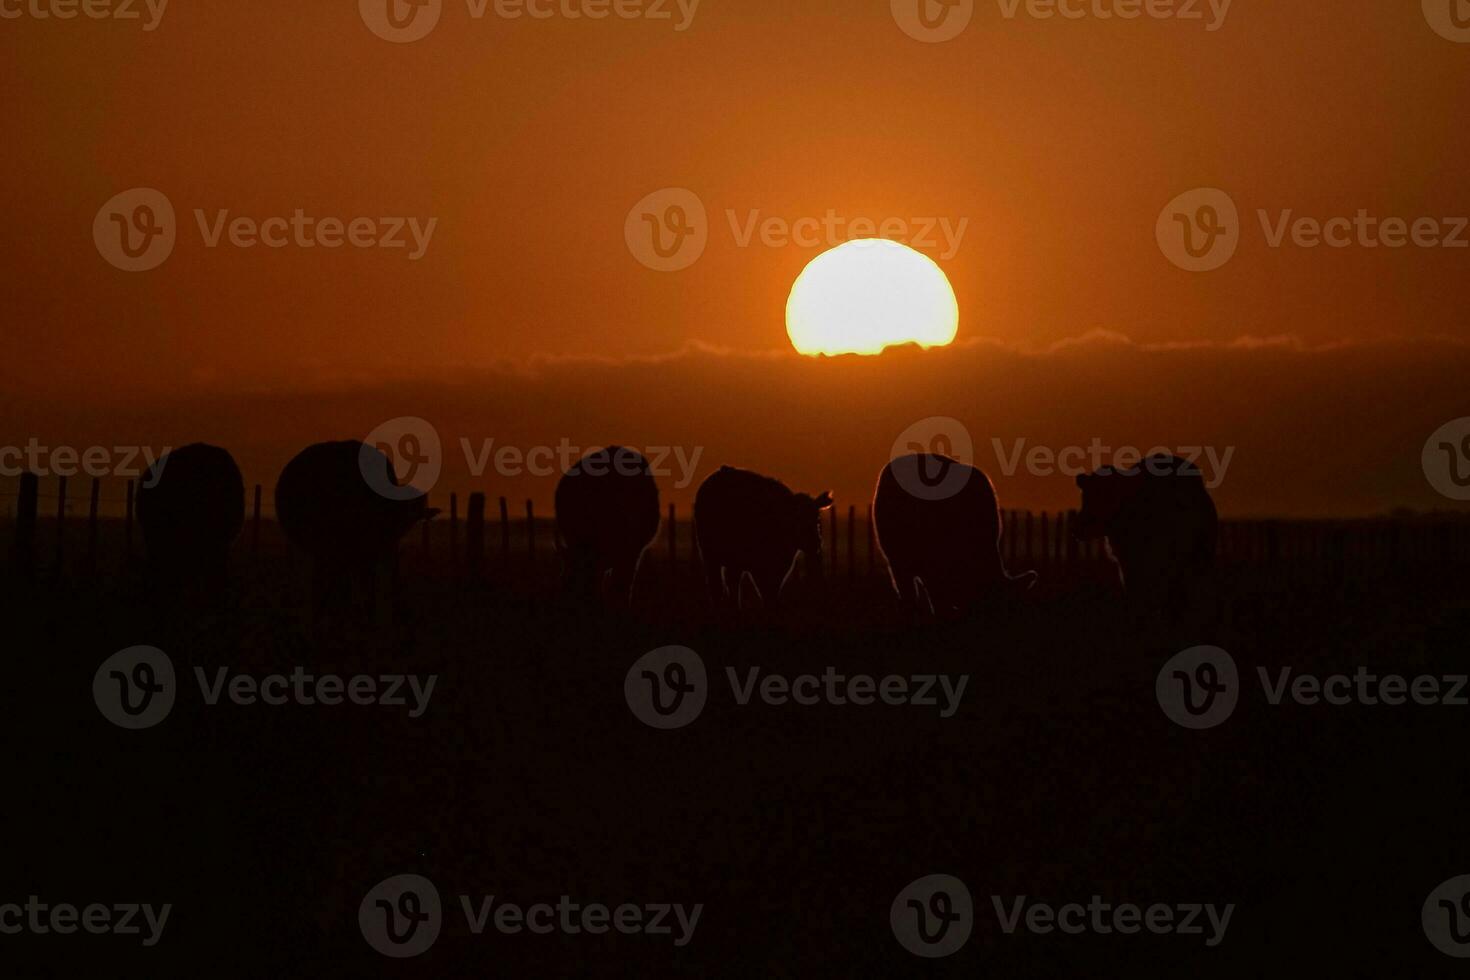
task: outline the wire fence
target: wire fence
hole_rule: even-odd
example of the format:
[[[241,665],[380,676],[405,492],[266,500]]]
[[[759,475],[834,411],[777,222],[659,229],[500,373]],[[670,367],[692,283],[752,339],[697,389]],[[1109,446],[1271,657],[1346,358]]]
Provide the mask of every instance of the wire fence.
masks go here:
[[[1216,557],[1223,564],[1248,563],[1368,575],[1387,574],[1407,564],[1470,564],[1470,518],[1439,515],[1333,521],[1225,520],[1220,526]],[[130,480],[107,495],[99,478],[77,484],[59,476],[45,492],[35,476],[24,475],[7,511],[10,517],[10,562],[26,573],[45,568],[103,573],[144,557],[135,515],[137,482]],[[424,522],[404,543],[404,555],[420,566],[441,568],[453,574],[479,575],[506,569],[533,576],[556,567],[555,520],[538,512],[533,501],[514,502],[480,493],[429,501],[443,510],[437,520]],[[1065,578],[1106,574],[1111,565],[1102,542],[1077,537],[1077,511],[1002,510],[1001,556],[1009,569],[1034,569]],[[886,577],[887,567],[875,537],[870,507],[832,508],[824,523],[824,570],[831,578],[855,581]],[[695,528],[669,503],[658,535],[644,560],[664,566],[672,578],[699,569]],[[274,520],[264,512],[265,488],[257,484],[247,490],[245,527],[235,546],[237,557],[262,560],[289,556],[289,546]]]

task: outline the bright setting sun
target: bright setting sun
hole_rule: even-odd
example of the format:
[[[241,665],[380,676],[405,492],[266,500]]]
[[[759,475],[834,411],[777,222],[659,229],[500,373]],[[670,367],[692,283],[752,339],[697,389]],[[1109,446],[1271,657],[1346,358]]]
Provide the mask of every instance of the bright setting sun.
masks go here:
[[[928,257],[900,243],[880,238],[849,241],[814,258],[794,282],[785,311],[788,333],[795,349],[804,355],[877,354],[887,347],[912,342],[926,348],[951,344],[958,330],[958,309],[955,295],[944,272]]]

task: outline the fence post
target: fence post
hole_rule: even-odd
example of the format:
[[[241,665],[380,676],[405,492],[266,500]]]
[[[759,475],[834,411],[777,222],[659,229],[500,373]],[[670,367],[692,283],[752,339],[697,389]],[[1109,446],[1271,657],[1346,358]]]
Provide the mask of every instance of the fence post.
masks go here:
[[[88,519],[88,539],[86,565],[87,574],[91,576],[96,574],[98,551],[99,515],[101,479],[94,477],[92,482],[89,502]]]
[[[511,529],[508,514],[508,502],[506,497],[502,496],[499,499],[499,511],[501,530],[501,546],[502,562],[508,565],[510,556]]]
[[[262,485],[256,484],[253,491],[251,545],[252,553],[258,557],[260,552],[262,511]]]
[[[872,515],[872,508],[870,503],[865,510],[865,523],[867,539],[867,574],[870,579],[875,571],[875,562],[877,547],[875,531]]]
[[[831,576],[835,578],[838,573],[838,507],[832,506],[830,512],[830,540],[831,544],[830,567]]]
[[[124,553],[125,560],[130,561],[132,557],[133,547],[133,532],[135,501],[135,481],[129,478],[126,489],[125,530]]]
[[[856,555],[855,544],[856,510],[854,505],[849,505],[847,516],[847,541],[846,541],[848,574],[849,584],[856,580]]]
[[[536,562],[537,540],[533,500],[527,498],[525,507],[526,513],[528,545],[528,556],[530,564],[533,570]]]
[[[26,472],[21,475],[16,521],[14,545],[16,554],[16,563],[19,567],[21,575],[28,578],[34,572],[35,558],[34,546],[37,524],[39,489],[39,480],[35,473]]]
[[[450,500],[449,543],[448,547],[450,559],[450,566],[452,570],[457,570],[460,561],[458,531],[459,521],[457,493],[450,493]]]
[[[469,496],[466,527],[466,542],[467,564],[472,575],[478,576],[483,568],[485,543],[484,524],[486,501],[485,494],[477,492]]]
[[[67,488],[67,476],[58,476],[58,499],[56,517],[55,565],[57,574],[61,574],[63,569]]]

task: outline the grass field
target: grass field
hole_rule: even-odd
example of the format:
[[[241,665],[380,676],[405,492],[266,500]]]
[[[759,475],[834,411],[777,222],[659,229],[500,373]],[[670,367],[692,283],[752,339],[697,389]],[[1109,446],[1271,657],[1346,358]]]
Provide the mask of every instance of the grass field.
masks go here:
[[[447,561],[447,540],[407,543],[392,611],[313,618],[303,598],[309,575],[266,527],[260,552],[236,555],[230,595],[218,605],[187,606],[151,596],[140,561],[7,583],[12,749],[23,790],[8,808],[10,892],[62,901],[172,902],[168,941],[153,949],[82,937],[63,948],[35,935],[4,940],[21,976],[77,976],[82,956],[104,956],[118,976],[188,966],[202,976],[250,976],[285,957],[297,976],[390,976],[398,964],[371,950],[358,929],[358,905],[371,887],[393,874],[418,873],[434,881],[446,905],[443,933],[418,964],[440,976],[638,976],[664,968],[705,976],[941,976],[1254,975],[1262,962],[1308,975],[1431,976],[1448,962],[1424,939],[1419,909],[1434,885],[1470,869],[1464,826],[1464,707],[1269,704],[1255,672],[1463,674],[1470,612],[1464,555],[1426,553],[1384,566],[1378,530],[1332,556],[1228,561],[1222,570],[1221,623],[1198,641],[1224,647],[1240,667],[1240,705],[1222,726],[1194,732],[1170,722],[1155,697],[1155,675],[1174,650],[1126,625],[1104,564],[1059,565],[1030,596],[967,623],[911,626],[894,611],[881,570],[792,585],[785,615],[728,622],[707,610],[692,563],[650,558],[632,611],[582,610],[556,598],[554,556],[493,562],[477,577]],[[1110,902],[1234,904],[1227,941],[1208,949],[1202,936],[1005,934],[991,899],[1087,903],[1095,894]],[[702,903],[693,941],[676,948],[670,936],[470,933],[458,896],[511,902]],[[438,677],[424,714],[382,705],[207,705],[193,671],[243,673],[411,674]],[[967,675],[958,711],[913,705],[739,704],[726,677],[765,674]],[[889,927],[889,905],[909,881],[936,872],[961,878],[975,897],[974,935],[957,955],[923,962],[902,949]],[[128,732],[105,721],[89,694],[96,669],[113,652],[140,643],[166,651],[180,677],[178,703],[160,726]],[[709,671],[709,703],[688,728],[659,732],[638,721],[624,699],[624,675],[643,653],[672,643],[695,649]],[[118,555],[116,526],[105,523],[108,555]]]

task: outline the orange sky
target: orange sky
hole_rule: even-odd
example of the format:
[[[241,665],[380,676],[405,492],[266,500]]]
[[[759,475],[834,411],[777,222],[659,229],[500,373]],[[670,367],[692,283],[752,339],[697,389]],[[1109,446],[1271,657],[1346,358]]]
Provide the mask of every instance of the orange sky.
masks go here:
[[[929,218],[968,223],[956,254],[925,247],[951,278],[960,304],[960,338],[1037,348],[1102,328],[1148,344],[1291,335],[1311,346],[1383,338],[1466,337],[1463,292],[1470,249],[1269,248],[1255,212],[1412,218],[1469,215],[1470,47],[1437,36],[1416,4],[1234,2],[1218,31],[1199,21],[1005,18],[998,0],[978,1],[970,28],[947,44],[921,44],[899,30],[886,0],[703,1],[684,32],[671,21],[471,18],[464,0],[447,0],[436,30],[418,43],[391,45],[370,33],[352,2],[256,3],[170,3],[156,31],[123,21],[0,19],[4,128],[3,345],[12,419],[0,441],[24,440],[53,417],[95,430],[128,406],[257,394],[255,442],[340,436],[308,411],[275,418],[257,397],[288,399],[339,382],[428,384],[537,355],[631,357],[671,353],[695,342],[744,353],[786,349],[783,306],[791,281],[820,248],[738,246],[727,216]],[[438,221],[424,258],[409,262],[404,250],[205,247],[193,210],[266,218],[300,209],[315,217],[399,216]],[[1241,247],[1224,269],[1193,275],[1170,265],[1153,238],[1158,211],[1177,194],[1202,185],[1226,189],[1242,212]],[[128,275],[103,262],[90,236],[94,215],[113,194],[138,185],[160,189],[179,212],[178,246],[160,269]],[[709,209],[709,248],[690,269],[662,274],[639,265],[622,241],[626,213],[643,195],[671,185],[692,189]],[[702,406],[711,446],[749,422],[734,407]],[[546,390],[528,386],[520,410],[547,413]],[[568,412],[566,427],[591,428],[597,405]],[[874,419],[887,438],[913,418]],[[964,415],[964,406],[935,403],[923,413]],[[1406,375],[1389,395],[1423,383]],[[652,432],[612,436],[646,444]],[[2,0],[8,10],[47,0]]]

